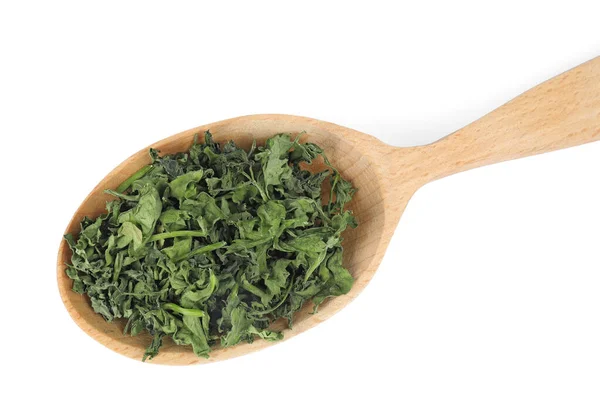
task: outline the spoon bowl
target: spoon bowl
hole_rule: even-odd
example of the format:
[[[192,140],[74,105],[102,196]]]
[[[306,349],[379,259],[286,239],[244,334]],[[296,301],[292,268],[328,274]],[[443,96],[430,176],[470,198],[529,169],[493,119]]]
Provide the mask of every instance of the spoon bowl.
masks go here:
[[[312,314],[312,307],[309,303],[295,315],[293,329],[284,329],[284,338],[288,339],[322,322],[344,307],[362,291],[376,272],[403,211],[414,192],[428,182],[455,173],[477,167],[581,144],[600,139],[600,58],[595,58],[534,88],[466,127],[432,144],[408,148],[391,147],[369,135],[324,121],[289,115],[252,115],[225,120],[186,131],[150,145],[164,154],[187,151],[192,143],[194,134],[210,130],[216,142],[233,140],[240,146],[248,148],[255,139],[260,143],[278,133],[303,134],[301,140],[315,143],[322,147],[332,163],[358,190],[349,207],[355,213],[359,226],[344,233],[344,264],[356,280],[349,294],[328,300],[321,305],[318,313]],[[123,334],[124,322],[108,323],[92,309],[86,296],[71,291],[72,281],[65,275],[66,265],[70,260],[70,250],[64,239],[59,246],[57,270],[59,292],[66,308],[78,326],[94,339],[120,354],[140,360],[151,338],[147,333],[133,337]],[[112,171],[94,188],[77,210],[64,233],[77,233],[82,217],[96,217],[104,212],[106,202],[112,198],[103,191],[116,188],[120,183],[149,162],[148,147],[131,156]],[[201,359],[194,355],[190,347],[181,347],[167,340],[151,363],[182,365],[219,361],[249,353],[275,344],[258,339],[251,344],[245,343],[229,348],[214,348],[209,359]],[[283,323],[275,322],[274,327],[285,328]]]

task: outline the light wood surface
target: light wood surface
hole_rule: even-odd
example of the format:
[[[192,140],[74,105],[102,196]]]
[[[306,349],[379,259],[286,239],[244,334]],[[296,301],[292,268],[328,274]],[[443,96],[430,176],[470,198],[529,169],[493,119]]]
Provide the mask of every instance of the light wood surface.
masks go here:
[[[466,127],[430,145],[407,148],[391,147],[369,135],[330,123],[304,117],[285,115],[252,115],[221,121],[182,132],[150,146],[166,153],[187,151],[195,133],[210,129],[216,141],[234,140],[242,146],[249,146],[253,138],[262,141],[279,132],[296,133],[307,131],[302,139],[322,145],[334,166],[359,189],[351,205],[360,226],[344,233],[344,261],[356,281],[349,294],[328,301],[321,306],[317,314],[311,315],[312,306],[307,306],[297,314],[293,330],[285,330],[285,341],[325,320],[344,307],[363,290],[376,272],[403,211],[416,190],[430,181],[473,168],[600,140],[600,58],[595,58],[530,90]],[[140,360],[150,339],[147,335],[133,337],[122,335],[123,323],[108,323],[93,311],[86,298],[71,291],[72,284],[65,273],[65,264],[70,258],[70,251],[64,240],[59,247],[57,270],[59,291],[66,308],[79,327],[93,338],[118,353]],[[148,162],[148,147],[131,156],[111,172],[94,188],[75,213],[65,232],[77,232],[80,220],[85,216],[95,217],[104,211],[105,203],[110,197],[103,193],[104,189],[117,187],[121,182]],[[214,350],[208,360],[197,358],[190,349],[167,342],[151,363],[179,365],[213,362],[238,356],[276,344],[257,339],[253,344],[241,344],[231,348]]]

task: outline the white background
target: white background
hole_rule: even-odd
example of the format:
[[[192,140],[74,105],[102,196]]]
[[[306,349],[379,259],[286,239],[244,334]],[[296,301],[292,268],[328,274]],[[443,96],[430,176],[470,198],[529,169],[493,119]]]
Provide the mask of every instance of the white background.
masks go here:
[[[55,257],[64,228],[82,199],[108,171],[140,148],[179,131],[234,116],[257,113],[286,113],[315,117],[363,131],[396,146],[430,143],[474,120],[527,89],[600,53],[600,11],[590,2],[399,2],[222,2],[196,3],[64,2],[58,0],[39,2],[0,2],[0,132],[2,151],[0,330],[1,413],[59,410],[63,413],[162,412],[254,412],[557,413],[597,413],[600,409],[600,143],[466,172],[425,186],[412,198],[375,278],[361,296],[337,316],[292,340],[242,358],[205,366],[177,367],[154,366],[127,359],[95,343],[72,322],[60,301],[55,280]]]

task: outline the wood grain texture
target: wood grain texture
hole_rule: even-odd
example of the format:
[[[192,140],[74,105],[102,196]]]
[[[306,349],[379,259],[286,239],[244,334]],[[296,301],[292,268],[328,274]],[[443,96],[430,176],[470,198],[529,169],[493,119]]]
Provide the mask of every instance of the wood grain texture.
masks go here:
[[[254,115],[225,120],[186,131],[151,145],[163,153],[186,151],[191,144],[195,133],[210,129],[216,141],[234,140],[237,144],[248,148],[254,138],[260,142],[277,133],[284,132],[295,134],[304,131],[303,140],[317,143],[323,147],[332,162],[359,190],[351,204],[360,226],[344,233],[344,261],[356,282],[349,294],[326,301],[315,315],[310,314],[311,306],[305,306],[297,315],[293,330],[286,329],[284,333],[287,340],[329,318],[362,292],[377,270],[403,211],[414,192],[428,182],[458,172],[490,164],[582,144],[600,139],[600,58],[596,58],[534,88],[466,127],[430,145],[410,148],[393,148],[366,134],[330,123],[309,118],[287,115]],[[123,323],[108,323],[93,311],[86,298],[71,291],[71,280],[65,275],[65,263],[70,260],[70,250],[63,240],[58,251],[57,275],[60,294],[67,310],[78,326],[98,342],[123,355],[140,360],[150,339],[147,335],[133,337],[122,335]],[[131,156],[112,171],[94,188],[75,213],[65,232],[78,232],[79,221],[85,216],[95,217],[104,211],[106,201],[110,199],[102,190],[115,187],[149,161],[148,147]],[[214,350],[208,360],[198,359],[188,347],[181,347],[167,341],[152,363],[179,365],[206,363],[239,356],[276,344],[257,339],[253,344],[241,344],[231,348]]]

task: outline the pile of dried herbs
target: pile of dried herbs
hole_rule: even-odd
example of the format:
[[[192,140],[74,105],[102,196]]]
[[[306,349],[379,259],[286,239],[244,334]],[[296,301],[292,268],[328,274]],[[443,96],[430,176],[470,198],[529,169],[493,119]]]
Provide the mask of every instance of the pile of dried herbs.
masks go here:
[[[113,191],[107,190],[117,198],[107,203],[107,212],[96,219],[84,218],[77,240],[70,234],[65,236],[73,253],[67,272],[73,283],[73,291],[89,296],[93,309],[108,321],[119,318],[127,318],[125,332],[135,335],[147,329],[154,338],[144,354],[144,359],[156,356],[165,336],[169,336],[179,345],[191,345],[198,357],[208,357],[212,345],[219,343],[226,347],[258,337],[271,341],[280,339],[282,334],[268,329],[271,321],[285,317],[291,327],[294,313],[307,301],[312,300],[316,308],[325,298],[348,293],[354,280],[342,264],[341,234],[348,226],[357,226],[352,212],[344,209],[354,193],[353,187],[331,166],[318,146],[311,143],[302,143],[286,134],[279,134],[267,140],[264,147],[253,145],[249,152],[239,148],[232,142],[220,146],[206,131],[204,143],[194,142],[188,152],[162,156],[150,149],[152,161]],[[320,155],[330,168],[315,174],[302,168],[302,163],[310,163]],[[329,177],[331,192],[324,203],[321,197],[323,183]]]

